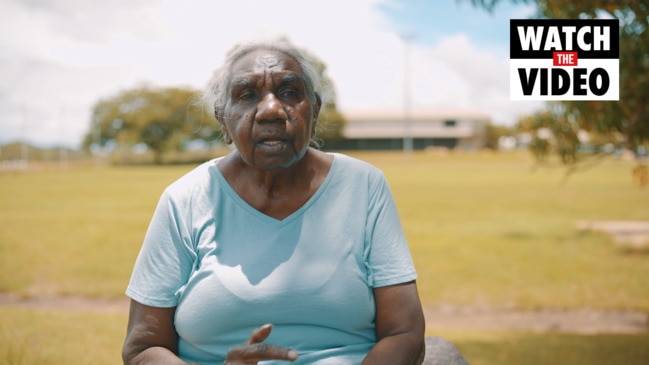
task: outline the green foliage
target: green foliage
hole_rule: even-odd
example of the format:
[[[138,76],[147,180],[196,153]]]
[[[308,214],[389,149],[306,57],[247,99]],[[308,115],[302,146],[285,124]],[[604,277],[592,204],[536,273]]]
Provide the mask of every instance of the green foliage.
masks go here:
[[[547,18],[612,17],[620,19],[620,101],[566,101],[558,103],[562,106],[560,116],[571,120],[576,127],[595,133],[623,137],[618,139],[616,145],[636,151],[639,146],[649,144],[649,73],[649,15],[649,4],[640,0],[610,1],[603,0],[557,1],[539,1],[539,9]],[[564,151],[558,150],[559,155],[565,155]],[[574,162],[568,158],[568,163]],[[557,122],[562,123],[561,118]]]
[[[145,144],[152,153],[155,164],[161,164],[166,153],[183,149],[186,143],[195,140],[201,140],[210,145],[219,139],[221,134],[219,126],[213,116],[206,112],[199,96],[199,91],[187,88],[159,88],[147,86],[126,90],[97,102],[93,109],[90,132],[86,135],[83,144],[84,149],[88,149],[107,146],[117,150],[127,150],[138,144]],[[306,50],[300,50],[315,64],[322,80],[321,95],[323,102],[318,124],[318,141],[335,140],[341,138],[346,118],[336,109],[336,94],[333,80],[326,73],[327,66],[323,61]],[[121,156],[129,156],[128,152],[117,152]]]
[[[489,123],[485,126],[484,137],[485,141],[484,148],[496,151],[499,150],[499,141],[501,137],[511,136],[513,132],[509,127],[504,126],[500,126]]]
[[[307,49],[301,47],[300,51],[315,67],[321,80],[320,89],[320,95],[322,104],[318,120],[316,141],[316,145],[325,144],[329,140],[337,140],[342,138],[342,133],[346,121],[343,115],[337,109],[336,103],[337,101],[337,95],[334,81],[329,76],[327,72],[327,66],[325,62]],[[279,38],[290,43],[289,39],[284,36]]]
[[[327,141],[335,141],[343,138],[343,134],[342,134],[346,121],[345,117],[337,110],[335,104],[329,103],[322,107],[320,113],[318,120],[318,128],[317,126],[318,133],[317,137],[323,141],[325,146],[326,146]]]
[[[85,138],[84,147],[89,148],[93,143],[102,146],[109,144],[115,144],[121,147],[129,147],[141,143],[145,144],[154,154],[154,160],[157,164],[162,163],[163,154],[168,151],[182,149],[183,143],[196,139],[202,139],[210,143],[220,135],[218,125],[210,116],[206,114],[201,103],[197,101],[198,91],[184,88],[163,88],[141,87],[121,92],[114,96],[99,101],[93,109],[91,130]]]
[[[592,134],[594,139],[600,141],[604,138],[616,148],[623,148],[636,152],[642,147],[649,148],[649,29],[649,3],[645,0],[527,0],[521,1],[509,0],[514,3],[528,3],[537,5],[538,17],[563,19],[576,18],[615,18],[620,20],[620,101],[565,101],[549,103],[549,110],[531,118],[543,119],[544,128],[551,128],[557,141],[553,146],[549,146],[549,152],[557,154],[563,163],[574,169],[576,165],[589,160],[589,155],[601,153],[601,149],[595,147],[588,153],[576,153],[582,143],[576,138],[576,131],[583,130]],[[497,4],[504,0],[470,0],[473,4],[491,11],[497,11]],[[546,156],[543,151],[534,154],[538,156]]]

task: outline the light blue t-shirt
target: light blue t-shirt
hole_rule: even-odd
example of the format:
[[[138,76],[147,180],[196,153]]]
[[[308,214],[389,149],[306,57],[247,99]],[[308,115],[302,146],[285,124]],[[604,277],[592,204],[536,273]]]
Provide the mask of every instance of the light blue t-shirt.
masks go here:
[[[158,307],[176,307],[175,326],[179,336],[179,356],[186,361],[204,364],[222,364],[229,348],[243,344],[255,328],[270,322],[275,326],[266,342],[296,350],[300,354],[295,364],[359,364],[375,343],[375,306],[372,288],[408,282],[416,279],[416,274],[391,193],[382,173],[371,165],[341,154],[334,154],[333,163],[324,182],[306,204],[285,219],[277,220],[258,211],[241,199],[226,181],[213,160],[198,167],[168,187],[162,195],[153,217],[127,289],[127,295],[142,304]],[[269,361],[262,364],[289,364]]]

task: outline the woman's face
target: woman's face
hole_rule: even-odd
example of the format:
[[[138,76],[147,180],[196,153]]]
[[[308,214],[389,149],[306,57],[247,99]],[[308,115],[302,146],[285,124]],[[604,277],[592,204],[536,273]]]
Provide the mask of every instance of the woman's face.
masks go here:
[[[227,102],[220,121],[227,142],[233,142],[243,160],[250,166],[264,170],[270,170],[289,167],[302,158],[306,152],[315,127],[319,105],[314,108],[307,95],[302,69],[292,57],[280,51],[260,49],[247,54],[232,65],[232,78]]]

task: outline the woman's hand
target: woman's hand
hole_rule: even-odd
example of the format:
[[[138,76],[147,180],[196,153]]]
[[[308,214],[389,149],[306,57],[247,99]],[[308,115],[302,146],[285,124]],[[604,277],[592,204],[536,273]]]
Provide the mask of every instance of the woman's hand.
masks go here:
[[[272,328],[272,324],[267,324],[254,331],[246,343],[242,346],[232,348],[228,351],[226,360],[224,365],[246,365],[257,364],[259,361],[272,359],[279,360],[293,361],[297,359],[298,355],[296,351],[290,349],[269,344],[263,342],[270,334]]]

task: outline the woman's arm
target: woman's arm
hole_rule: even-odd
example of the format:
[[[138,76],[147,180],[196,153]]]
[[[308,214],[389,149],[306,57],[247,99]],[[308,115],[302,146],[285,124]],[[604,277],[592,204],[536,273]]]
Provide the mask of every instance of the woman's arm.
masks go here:
[[[123,360],[125,365],[143,365],[147,364],[164,365],[187,365],[177,356],[178,344],[178,336],[175,330],[174,323],[175,307],[167,308],[159,308],[147,306],[131,299],[127,334],[122,353]],[[260,360],[275,359],[293,361],[297,358],[298,354],[293,350],[268,344],[263,342],[270,334],[273,325],[264,325],[254,331],[248,341],[241,346],[233,348],[228,351],[226,364],[255,364]]]
[[[415,281],[407,283],[373,289],[376,305],[376,328],[377,342],[361,364],[384,364],[399,365],[422,364],[425,353],[425,321]]]
[[[147,306],[133,300],[131,300],[127,334],[122,351],[123,360],[125,365],[142,365],[146,364],[169,365],[183,365],[188,364],[177,357],[178,337],[174,325],[174,319],[175,307],[167,308],[159,308]]]

